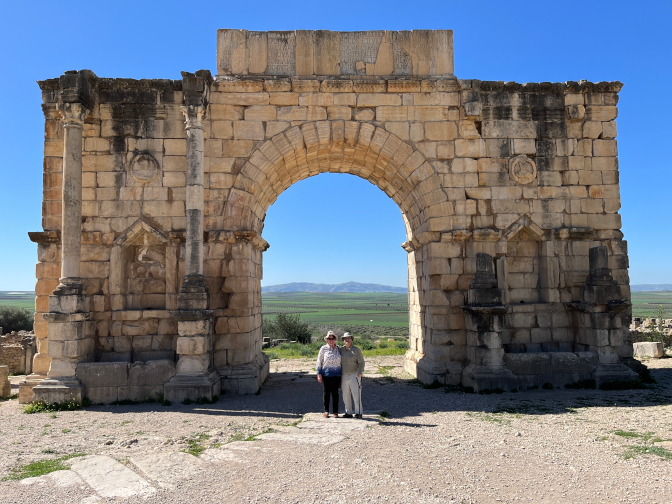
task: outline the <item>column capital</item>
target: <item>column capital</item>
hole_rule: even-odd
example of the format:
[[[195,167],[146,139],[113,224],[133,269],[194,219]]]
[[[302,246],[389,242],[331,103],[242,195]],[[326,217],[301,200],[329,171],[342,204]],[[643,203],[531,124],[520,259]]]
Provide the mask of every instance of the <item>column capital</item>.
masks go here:
[[[206,112],[205,106],[199,105],[184,105],[179,108],[183,114],[185,118],[185,128],[188,130],[194,128],[203,129],[203,120],[205,116]]]
[[[80,103],[58,103],[58,109],[63,118],[64,126],[72,126],[81,128],[86,118],[90,113],[90,111]]]

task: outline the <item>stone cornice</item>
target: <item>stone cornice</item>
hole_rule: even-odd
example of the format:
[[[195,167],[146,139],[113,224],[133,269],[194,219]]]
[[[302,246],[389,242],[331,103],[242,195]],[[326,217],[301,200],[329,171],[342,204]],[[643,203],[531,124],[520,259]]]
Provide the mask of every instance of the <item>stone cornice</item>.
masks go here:
[[[34,243],[43,244],[59,244],[61,240],[61,231],[42,231],[40,232],[28,232],[29,239]]]

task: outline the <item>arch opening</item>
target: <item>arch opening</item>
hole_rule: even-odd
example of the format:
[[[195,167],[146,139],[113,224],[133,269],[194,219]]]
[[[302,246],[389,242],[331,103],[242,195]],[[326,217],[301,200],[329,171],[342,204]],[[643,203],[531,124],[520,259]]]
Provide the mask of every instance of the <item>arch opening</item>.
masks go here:
[[[396,203],[402,214],[407,240],[402,246],[407,252],[409,321],[409,349],[406,362],[416,363],[424,357],[427,324],[435,314],[428,311],[423,286],[429,286],[430,264],[424,245],[440,239],[441,231],[446,228],[448,198],[442,187],[440,175],[421,153],[388,131],[370,124],[346,121],[320,121],[290,128],[259,145],[237,175],[222,213],[224,225],[235,233],[245,231],[261,239],[267,211],[282,192],[297,182],[321,173],[344,173],[358,176],[374,184]],[[250,242],[232,245],[231,261],[222,273],[225,279],[222,291],[229,302],[218,318],[215,339],[215,366],[226,375],[226,368],[256,361],[258,365],[268,367],[262,348],[261,286],[263,254],[267,247],[256,247]],[[237,336],[231,334],[231,327],[243,325],[246,332],[238,348],[232,348]]]

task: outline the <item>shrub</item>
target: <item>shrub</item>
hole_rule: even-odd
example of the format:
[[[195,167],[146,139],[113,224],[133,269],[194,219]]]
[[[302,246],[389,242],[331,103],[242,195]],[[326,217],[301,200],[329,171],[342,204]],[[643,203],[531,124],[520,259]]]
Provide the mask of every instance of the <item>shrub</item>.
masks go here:
[[[383,349],[388,347],[388,343],[384,341],[381,341],[378,346],[378,347]]]
[[[272,339],[279,339],[277,335],[277,329],[275,323],[272,319],[263,318],[262,323],[262,337],[268,337]]]
[[[374,343],[369,340],[359,340],[356,345],[357,346],[362,350],[371,350],[375,348],[376,348],[374,344]]]
[[[396,343],[396,347],[400,349],[409,349],[409,343],[406,341],[399,341],[397,342]]]
[[[299,353],[303,356],[307,357],[311,357],[317,354],[317,351],[311,346],[304,346],[300,348]]]
[[[22,330],[27,331],[32,331],[33,325],[34,313],[27,309],[13,306],[0,306],[0,325],[5,333]]]
[[[300,315],[278,313],[275,320],[265,319],[262,322],[262,336],[278,339],[286,339],[292,341],[296,341],[303,344],[311,343],[311,332],[309,328],[309,324],[300,321]]]
[[[24,408],[24,413],[29,414],[44,412],[67,411],[79,410],[81,406],[77,401],[72,400],[68,402],[56,403],[48,403],[44,401],[36,401],[29,404]]]

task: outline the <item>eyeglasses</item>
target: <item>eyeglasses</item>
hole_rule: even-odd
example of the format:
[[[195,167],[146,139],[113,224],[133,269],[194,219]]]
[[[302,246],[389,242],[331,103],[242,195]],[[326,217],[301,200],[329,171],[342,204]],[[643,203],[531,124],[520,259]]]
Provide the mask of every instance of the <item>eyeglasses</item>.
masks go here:
[[[327,338],[328,341],[333,341],[337,338],[328,337],[330,338]]]

